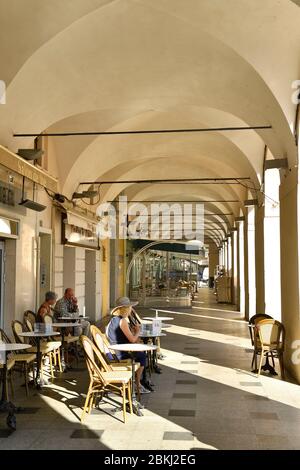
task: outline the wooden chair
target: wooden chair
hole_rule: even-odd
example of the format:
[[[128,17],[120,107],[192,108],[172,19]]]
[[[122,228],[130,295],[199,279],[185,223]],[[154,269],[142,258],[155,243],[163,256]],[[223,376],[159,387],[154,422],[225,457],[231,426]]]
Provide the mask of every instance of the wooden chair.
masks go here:
[[[33,331],[33,327],[29,321],[26,321],[26,327],[18,320],[13,320],[12,323],[12,329],[15,340],[19,343],[26,344],[31,344],[31,348],[26,350],[29,353],[37,353],[37,349],[36,342],[34,338],[29,338],[29,341],[26,341],[26,339],[19,335],[24,331]],[[49,361],[51,377],[54,378],[53,367],[53,355],[54,345],[45,341],[41,341],[40,348],[42,356],[41,367],[41,374],[43,377],[43,359],[45,356],[49,356]]]
[[[14,362],[14,366],[21,366],[21,371],[25,373],[24,374],[26,394],[28,397],[29,391],[28,387],[29,379],[29,372],[30,368],[32,369],[33,377],[34,379],[34,363],[35,357],[36,357],[34,353],[24,353],[21,351],[19,352],[12,352],[10,356],[13,360]],[[11,343],[10,339],[8,337],[4,331],[4,330],[0,329],[0,340],[4,342],[5,343]]]
[[[91,333],[95,344],[99,351],[102,355],[104,360],[107,364],[111,366],[112,370],[127,370],[131,371],[131,359],[120,360],[115,356],[117,360],[109,360],[107,354],[111,352],[108,346],[109,344],[106,336],[101,332],[99,328],[94,325],[91,325]],[[135,363],[135,371],[140,367],[140,363]]]
[[[121,371],[113,370],[107,365],[98,349],[86,335],[81,335],[80,339],[84,352],[90,379],[90,383],[81,418],[81,422],[83,422],[86,412],[90,413],[96,396],[109,391],[122,396],[123,404],[123,416],[124,424],[126,421],[126,404],[129,403],[130,412],[132,415],[131,386],[131,371]],[[100,368],[97,364],[97,361],[100,365]]]
[[[58,366],[59,372],[63,372],[62,366],[61,363],[61,350],[60,352],[61,345],[61,341],[57,341],[54,336],[50,341],[46,341],[48,345],[53,347],[53,357],[54,367]],[[50,314],[46,314],[44,317],[44,323],[48,324],[52,324],[53,322],[53,318]]]
[[[25,324],[25,320],[27,320],[28,319],[31,323],[34,328],[34,323],[36,323],[36,315],[33,311],[29,310],[26,310],[23,315],[23,320]]]
[[[10,356],[7,362],[7,380],[5,384],[4,385],[6,389],[6,395],[9,401],[8,386],[8,381],[9,381],[12,397],[14,393],[12,377],[12,370],[15,364],[14,358]],[[0,354],[0,384],[3,380],[3,373],[2,375],[3,365],[4,365],[2,360],[1,353]],[[2,337],[1,332],[0,335],[0,342],[7,342],[2,339]],[[4,330],[0,330],[0,332],[2,331]]]
[[[255,369],[257,369],[257,363],[256,359],[257,357],[257,353],[255,349],[255,344],[258,344],[259,339],[257,336],[256,341],[254,336],[255,330],[255,325],[261,320],[268,319],[272,319],[272,317],[266,314],[263,314],[260,313],[253,315],[249,320],[248,326],[251,344],[253,348],[253,354],[251,366],[252,369],[255,361]],[[273,363],[273,367],[274,365],[274,361],[272,357]]]
[[[69,351],[70,345],[74,345],[75,354],[77,365],[78,366],[79,361],[78,348],[79,336],[75,336],[69,333],[64,336],[64,342],[66,358],[66,362],[69,363]],[[44,317],[44,322],[47,323],[53,323],[53,318],[51,315],[47,314]],[[65,320],[68,321],[68,319]]]
[[[44,340],[41,342],[41,346],[45,344],[48,350],[45,354],[45,355],[49,357],[49,361],[51,377],[54,378],[53,365],[59,365],[59,371],[62,372],[62,369],[60,357],[60,353],[61,341],[59,340],[55,340],[53,337],[52,339]],[[28,331],[33,331],[33,326],[30,321],[27,319],[24,321]],[[50,317],[51,321],[52,324],[53,321],[51,315],[45,315],[44,320],[45,324],[47,320],[45,321],[45,317]]]
[[[255,349],[260,355],[260,359],[258,371],[258,375],[260,375],[262,365],[263,357],[266,355],[271,354],[273,359],[276,357],[278,358],[280,367],[281,375],[282,379],[284,379],[284,370],[283,357],[285,341],[285,329],[282,323],[273,319],[265,319],[258,322],[255,327],[255,331],[258,335],[255,334]],[[258,337],[259,342],[256,341]]]

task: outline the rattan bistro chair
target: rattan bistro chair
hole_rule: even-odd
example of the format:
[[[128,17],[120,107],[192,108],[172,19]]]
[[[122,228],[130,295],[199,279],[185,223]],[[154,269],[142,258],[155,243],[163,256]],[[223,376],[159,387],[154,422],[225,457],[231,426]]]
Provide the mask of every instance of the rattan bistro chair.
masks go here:
[[[26,344],[30,344],[32,348],[25,350],[29,353],[37,353],[37,348],[36,343],[34,338],[32,338],[27,342],[24,337],[19,335],[24,331],[33,331],[33,327],[29,321],[26,321],[26,326],[24,327],[22,323],[17,320],[13,320],[11,326],[12,324],[12,329],[15,340],[19,343]],[[45,341],[41,341],[40,348],[42,356],[41,367],[41,373],[43,377],[43,359],[45,356],[49,356],[49,361],[51,377],[54,377],[53,368],[53,355],[54,345]]]
[[[14,357],[11,357],[11,355],[9,355],[7,363],[7,378],[6,382],[4,386],[6,390],[6,395],[9,400],[8,387],[8,383],[9,381],[12,397],[14,393],[13,389],[12,372],[12,371],[15,364]],[[0,352],[0,385],[3,380],[4,380],[3,375],[3,365],[4,365],[3,361],[4,359]],[[4,330],[0,330],[0,342],[6,342],[1,333]]]
[[[54,378],[53,366],[53,362],[55,366],[56,366],[58,362],[59,367],[59,371],[62,372],[62,369],[60,361],[60,353],[61,341],[53,338],[49,339],[46,339],[41,342],[41,347],[43,346],[47,348],[49,350],[44,354],[49,357],[49,361],[51,377]],[[31,322],[27,319],[25,321],[25,325],[28,331],[33,331],[34,329]],[[52,322],[52,318],[50,315],[51,320]]]
[[[97,395],[102,395],[106,392],[111,392],[122,396],[123,404],[123,416],[124,424],[126,421],[126,404],[129,404],[130,413],[132,414],[131,385],[131,372],[129,371],[112,370],[107,365],[98,349],[88,337],[83,334],[80,339],[85,355],[86,362],[90,378],[90,382],[81,418],[81,422],[83,422],[86,412],[90,413]]]
[[[108,366],[111,366],[112,370],[127,370],[131,371],[131,360],[129,359],[120,360],[115,356],[117,360],[109,360],[107,354],[111,352],[108,346],[109,344],[105,335],[101,332],[99,328],[94,325],[91,325],[91,333],[95,344]],[[135,363],[135,371],[140,367],[140,363]]]
[[[28,397],[29,391],[28,386],[29,378],[28,376],[30,368],[32,369],[33,379],[34,377],[34,367],[35,353],[13,352],[10,355],[10,359],[14,360],[14,367],[20,366],[21,370],[24,374],[26,394]],[[0,329],[0,340],[6,343],[11,343],[10,339],[9,339],[4,330]]]
[[[59,368],[59,372],[63,372],[62,366],[61,363],[61,352],[60,348],[61,346],[61,342],[54,338],[51,338],[47,343],[48,345],[53,347],[53,358],[54,366]],[[44,323],[52,325],[53,321],[53,317],[51,315],[47,314],[44,317]]]
[[[33,311],[29,310],[28,310],[23,313],[23,318],[24,324],[26,320],[29,320],[31,323],[33,327],[35,322],[36,324],[36,315]]]
[[[280,368],[281,374],[281,378],[284,379],[284,369],[283,358],[285,339],[285,329],[282,323],[273,319],[266,319],[258,322],[255,327],[258,334],[259,335],[255,335],[255,350],[260,354],[260,358],[258,371],[258,375],[260,375],[262,365],[263,357],[271,354],[272,358],[277,357],[279,361]]]
[[[73,345],[75,354],[76,361],[78,366],[79,361],[78,356],[78,348],[79,336],[75,336],[70,334],[64,334],[64,343],[66,359],[66,362],[69,363],[69,351],[70,345]],[[48,314],[47,313],[44,317],[44,322],[47,323],[53,323],[53,319],[52,315]]]
[[[257,370],[257,352],[255,349],[255,345],[258,345],[259,341],[258,334],[257,330],[255,330],[255,325],[260,321],[266,319],[272,319],[272,317],[266,314],[259,313],[254,315],[249,319],[249,321],[248,325],[251,344],[253,348],[253,354],[251,366],[252,369],[255,361],[255,370]],[[273,364],[274,367],[274,361],[272,356]],[[257,336],[257,338],[255,338],[255,333]]]

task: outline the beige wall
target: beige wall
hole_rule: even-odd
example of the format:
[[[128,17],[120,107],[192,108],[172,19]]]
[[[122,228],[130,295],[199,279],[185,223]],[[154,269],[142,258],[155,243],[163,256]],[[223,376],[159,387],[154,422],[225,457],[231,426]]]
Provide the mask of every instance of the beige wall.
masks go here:
[[[29,309],[35,311],[36,307],[36,282],[37,248],[38,218],[38,214],[28,210],[22,211],[24,215],[17,213],[13,210],[1,206],[0,211],[0,215],[20,220],[20,236],[17,240],[5,239],[5,251],[6,255],[5,268],[6,281],[4,288],[4,326],[9,335],[11,332],[11,321],[14,319],[22,320],[24,310]]]

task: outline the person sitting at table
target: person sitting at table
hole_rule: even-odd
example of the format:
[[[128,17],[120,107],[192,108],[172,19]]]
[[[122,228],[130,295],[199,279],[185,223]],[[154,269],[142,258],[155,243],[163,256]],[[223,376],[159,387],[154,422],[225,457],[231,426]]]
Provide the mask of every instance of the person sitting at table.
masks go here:
[[[57,299],[57,295],[54,291],[50,291],[45,294],[45,300],[39,308],[37,314],[37,321],[38,323],[42,323],[44,322],[44,318],[46,314],[53,316],[53,312],[52,308],[56,303]]]
[[[127,305],[118,305],[112,312],[112,317],[106,329],[106,333],[110,343],[111,344],[138,343],[140,340],[139,336],[140,328],[139,324],[130,327],[129,318],[132,308],[132,303],[128,300]],[[134,353],[135,360],[141,364],[136,373],[136,384],[141,394],[146,394],[151,392],[147,389],[141,384],[141,379],[146,363],[146,353],[142,351]],[[115,351],[116,356],[121,360],[130,358],[130,355],[124,351]]]
[[[65,291],[64,296],[56,302],[55,309],[54,308],[56,318],[62,317],[71,318],[75,316],[79,315],[79,310],[78,306],[77,299],[72,288],[66,288]],[[90,338],[91,337],[90,332],[90,322],[82,319],[79,326],[74,327],[74,335],[79,336],[82,334]]]

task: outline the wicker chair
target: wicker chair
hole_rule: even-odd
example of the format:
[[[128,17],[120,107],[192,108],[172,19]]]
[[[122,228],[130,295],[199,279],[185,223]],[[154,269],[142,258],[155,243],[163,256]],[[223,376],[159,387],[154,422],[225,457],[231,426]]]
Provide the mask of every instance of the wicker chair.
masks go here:
[[[31,367],[34,379],[34,362],[36,355],[33,353],[14,352],[16,353],[11,353],[10,357],[14,362],[13,367],[21,366],[21,370],[24,374],[26,394],[28,397],[29,391],[28,387],[29,379],[29,371]],[[4,330],[0,329],[0,340],[6,343],[11,343],[10,339],[9,339]]]
[[[258,375],[260,375],[262,365],[263,357],[271,353],[273,360],[275,356],[279,360],[281,375],[282,379],[284,379],[284,370],[283,357],[285,342],[285,329],[282,323],[273,319],[266,319],[258,322],[255,328],[258,334],[259,335],[255,335],[255,349],[260,355],[260,359],[258,371]]]
[[[123,416],[124,424],[126,421],[126,404],[129,403],[130,412],[132,415],[131,384],[131,371],[124,371],[112,370],[105,362],[101,354],[96,347],[88,337],[81,335],[80,340],[85,353],[86,362],[90,378],[90,382],[81,418],[81,422],[83,422],[86,412],[90,413],[97,395],[102,395],[106,392],[111,392],[122,396],[123,406]],[[97,361],[100,365],[100,368],[97,364]]]

